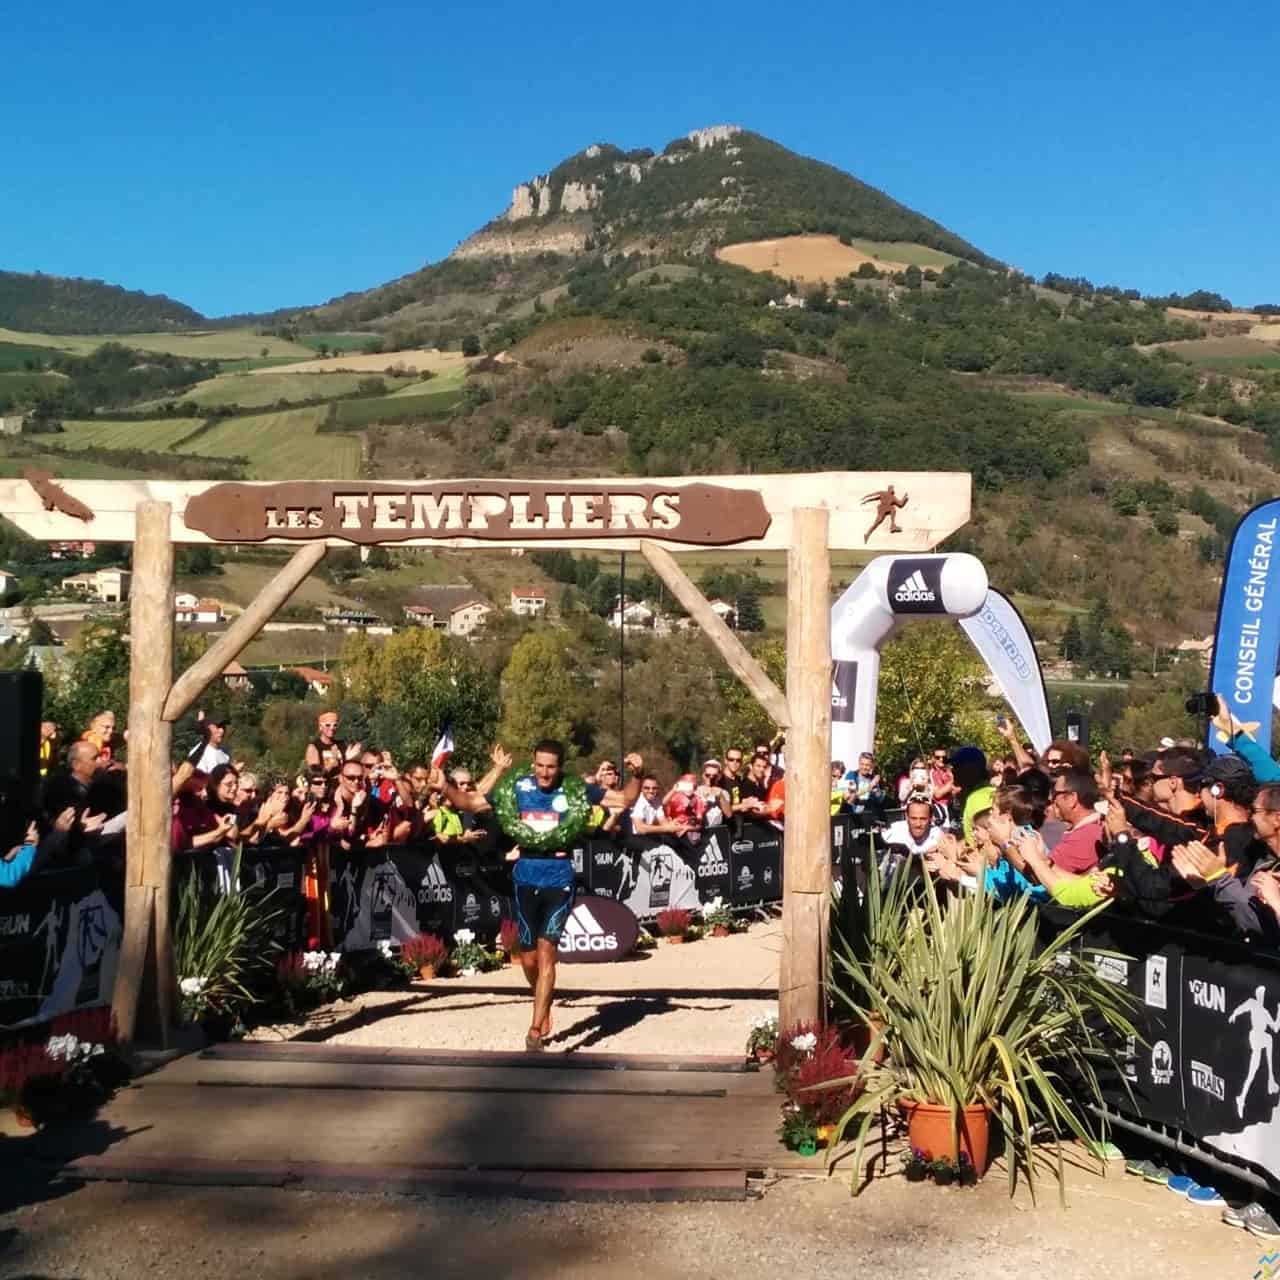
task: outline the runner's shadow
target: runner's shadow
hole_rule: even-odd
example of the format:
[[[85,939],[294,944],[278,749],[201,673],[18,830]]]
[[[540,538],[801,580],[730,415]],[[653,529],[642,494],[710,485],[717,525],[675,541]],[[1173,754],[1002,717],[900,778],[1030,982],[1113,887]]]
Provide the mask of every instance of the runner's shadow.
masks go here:
[[[575,1044],[565,1046],[565,1052],[570,1053],[591,1048],[595,1045],[633,1027],[650,1018],[681,1010],[713,1012],[731,1008],[729,1004],[710,1006],[682,1004],[663,997],[651,999],[634,997],[610,1002],[600,1007],[594,1014],[556,1032],[545,1042],[552,1047],[569,1039],[581,1029],[587,1033]],[[572,1001],[563,1001],[560,1007],[572,1007]]]

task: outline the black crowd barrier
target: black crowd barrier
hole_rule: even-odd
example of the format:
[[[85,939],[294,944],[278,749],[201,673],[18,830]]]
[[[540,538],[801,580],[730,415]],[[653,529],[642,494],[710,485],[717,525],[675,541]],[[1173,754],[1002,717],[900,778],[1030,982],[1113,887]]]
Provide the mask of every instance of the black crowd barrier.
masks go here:
[[[1083,954],[1092,961],[1100,975],[1133,993],[1138,1036],[1128,1045],[1123,1081],[1108,1082],[1105,1092],[1109,1110],[1159,1141],[1184,1149],[1206,1148],[1219,1162],[1253,1171],[1275,1192],[1280,1188],[1280,959],[1228,940],[1174,931],[1108,911],[1083,941]]]
[[[117,864],[102,864],[26,877],[14,887],[0,891],[0,1027],[14,1027],[49,1021],[60,1015],[110,1002],[122,932],[123,904],[123,876]]]

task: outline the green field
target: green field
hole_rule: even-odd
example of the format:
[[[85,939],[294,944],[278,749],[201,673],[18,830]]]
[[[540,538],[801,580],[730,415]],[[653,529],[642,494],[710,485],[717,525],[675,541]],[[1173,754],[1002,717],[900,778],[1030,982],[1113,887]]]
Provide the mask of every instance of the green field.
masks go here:
[[[278,480],[355,477],[359,473],[362,445],[357,437],[334,434],[317,435],[317,429],[329,410],[324,405],[228,419],[181,447],[179,452],[207,457],[244,457],[250,460],[246,478]]]
[[[909,242],[893,241],[886,242],[860,239],[852,239],[849,247],[872,258],[884,261],[918,266],[922,269],[931,268],[939,271],[961,260],[949,253]]]
[[[0,397],[15,395],[29,391],[36,391],[47,388],[52,390],[55,384],[66,381],[65,375],[50,372],[0,371]]]
[[[147,334],[54,335],[22,332],[0,328],[0,341],[62,350],[78,354],[89,354],[106,342],[117,342],[134,349],[207,359],[242,359],[259,357],[265,347],[268,357],[312,358],[314,353],[307,346],[257,334],[251,329],[237,329]]]
[[[337,422],[344,428],[355,430],[376,422],[408,421],[420,416],[425,417],[447,413],[459,403],[462,394],[456,388],[410,395],[405,394],[355,399],[338,402],[334,407]]]
[[[377,340],[379,335],[356,332],[318,332],[300,335],[297,340],[299,344],[304,345],[317,353],[323,346],[333,352],[363,352],[370,343]]]
[[[1019,399],[1049,410],[1084,412],[1105,415],[1123,415],[1135,412],[1134,407],[1130,405],[1052,391],[1013,391],[1009,393]]]
[[[59,478],[70,479],[136,480],[138,474],[134,469],[81,458],[72,453],[62,453],[56,450],[45,453],[26,453],[11,455],[7,453],[4,446],[0,443],[0,477],[11,477],[20,476],[31,467],[47,470]]]
[[[460,389],[465,382],[467,371],[463,366],[436,375],[429,379],[415,378],[389,394],[395,397],[414,397],[424,394]]]
[[[170,398],[183,402],[190,400],[201,406],[238,405],[247,408],[275,406],[280,400],[292,403],[321,398],[333,398],[351,394],[368,374],[348,373],[289,373],[286,366],[279,371],[255,374],[241,373],[224,374],[200,383],[189,391]],[[390,390],[402,386],[402,380],[379,375]],[[155,408],[164,401],[154,401],[141,408]]]
[[[140,449],[155,452],[167,451],[202,424],[200,418],[162,418],[139,421],[64,420],[62,433],[38,437],[45,447],[71,451],[93,447],[112,449]]]

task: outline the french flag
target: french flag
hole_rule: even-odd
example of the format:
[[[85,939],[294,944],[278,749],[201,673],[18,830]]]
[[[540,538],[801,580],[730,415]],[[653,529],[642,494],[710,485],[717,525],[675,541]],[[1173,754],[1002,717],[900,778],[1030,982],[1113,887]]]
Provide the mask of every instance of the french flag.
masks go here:
[[[433,750],[431,764],[433,768],[443,768],[455,749],[455,744],[450,723],[446,723],[442,730],[440,737]]]

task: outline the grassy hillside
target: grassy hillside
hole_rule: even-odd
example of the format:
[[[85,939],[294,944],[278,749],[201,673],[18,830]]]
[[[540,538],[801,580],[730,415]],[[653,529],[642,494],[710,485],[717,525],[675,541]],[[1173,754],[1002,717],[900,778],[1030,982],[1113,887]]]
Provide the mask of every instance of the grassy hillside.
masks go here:
[[[259,333],[252,328],[164,333],[103,330],[74,334],[54,334],[0,327],[0,342],[43,348],[51,348],[79,355],[91,354],[105,343],[118,342],[134,350],[204,360],[238,360],[257,357],[287,357],[299,360],[310,359],[315,353],[302,344]]]
[[[95,447],[107,449],[141,449],[151,451],[166,451],[203,425],[200,418],[163,418],[149,420],[63,420],[63,433],[36,438],[51,448],[74,451]]]
[[[358,437],[339,434],[316,434],[327,413],[325,405],[257,415],[233,417],[213,424],[206,430],[179,445],[177,451],[209,458],[248,458],[247,479],[278,479],[345,478],[360,474],[361,443]]]
[[[151,295],[94,280],[0,271],[0,325],[55,334],[80,334],[107,331],[117,333],[142,332],[172,326],[188,326],[200,323],[204,318],[193,309],[162,295]]]

